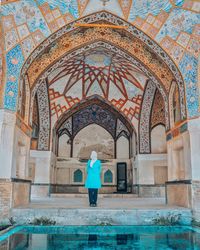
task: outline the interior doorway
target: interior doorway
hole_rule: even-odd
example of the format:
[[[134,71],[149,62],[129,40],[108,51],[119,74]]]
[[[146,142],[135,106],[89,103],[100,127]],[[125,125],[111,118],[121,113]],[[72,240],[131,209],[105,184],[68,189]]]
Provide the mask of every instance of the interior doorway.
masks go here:
[[[127,192],[127,163],[125,162],[121,162],[117,163],[117,192]]]

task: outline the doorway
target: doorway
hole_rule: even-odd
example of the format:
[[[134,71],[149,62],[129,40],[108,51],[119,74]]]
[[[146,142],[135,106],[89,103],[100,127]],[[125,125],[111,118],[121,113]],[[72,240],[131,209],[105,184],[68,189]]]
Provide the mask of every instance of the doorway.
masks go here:
[[[127,163],[125,162],[121,162],[117,163],[117,192],[127,192]]]

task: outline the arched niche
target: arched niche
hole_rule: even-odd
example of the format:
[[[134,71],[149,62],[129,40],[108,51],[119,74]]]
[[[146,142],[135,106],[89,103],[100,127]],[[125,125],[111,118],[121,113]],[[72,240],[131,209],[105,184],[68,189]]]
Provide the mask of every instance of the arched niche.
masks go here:
[[[83,181],[83,172],[79,169],[78,169],[74,171],[73,176],[73,182],[76,183],[82,183]]]
[[[65,133],[61,135],[58,140],[58,157],[65,157],[69,158],[71,153],[71,148],[70,137]]]
[[[166,134],[165,127],[162,125],[156,125],[151,131],[151,153],[154,154],[162,154],[167,153],[167,149]]]
[[[105,184],[112,184],[113,182],[113,175],[112,171],[108,169],[108,171],[107,169],[104,173],[104,178],[103,176],[104,179],[103,180]]]
[[[128,138],[124,136],[121,136],[117,139],[116,144],[116,158],[119,159],[129,159],[130,157],[130,144]]]
[[[114,140],[110,133],[105,129],[102,127],[96,124],[91,124],[79,131],[76,135],[73,141],[73,157],[77,158],[88,159],[90,155],[93,150],[97,152],[98,154],[98,158],[103,159],[113,159],[114,157],[114,149],[115,145]]]
[[[76,147],[79,143],[77,140],[79,132],[91,125],[98,125],[100,129],[96,130],[95,128],[96,133],[93,138],[98,135],[100,130],[107,131],[110,137],[114,143],[112,153],[107,154],[106,158],[116,158],[116,141],[120,136],[125,135],[130,141],[134,133],[134,138],[136,142],[137,139],[135,130],[132,125],[129,120],[128,120],[110,104],[100,97],[95,95],[84,101],[77,104],[70,110],[65,112],[57,121],[54,126],[53,131],[53,143],[52,148],[57,152],[58,139],[61,134],[66,133],[68,134],[70,138],[73,145],[71,152],[71,157],[79,157],[82,155],[78,155],[76,148],[74,153],[74,147]],[[89,137],[93,130],[90,130]],[[87,159],[89,157],[89,153],[86,156]],[[106,145],[104,142],[104,147]],[[106,151],[109,152],[109,150]]]

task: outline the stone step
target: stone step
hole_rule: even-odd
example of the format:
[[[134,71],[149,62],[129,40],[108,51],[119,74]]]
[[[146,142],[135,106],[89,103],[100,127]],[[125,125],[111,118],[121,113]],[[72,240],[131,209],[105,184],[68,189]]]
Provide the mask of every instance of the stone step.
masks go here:
[[[88,194],[86,193],[52,193],[50,196],[50,197],[55,198],[84,198],[88,197]],[[97,195],[99,196],[97,197],[102,198],[137,198],[138,196],[137,194],[127,193],[118,193],[102,194],[102,193]]]

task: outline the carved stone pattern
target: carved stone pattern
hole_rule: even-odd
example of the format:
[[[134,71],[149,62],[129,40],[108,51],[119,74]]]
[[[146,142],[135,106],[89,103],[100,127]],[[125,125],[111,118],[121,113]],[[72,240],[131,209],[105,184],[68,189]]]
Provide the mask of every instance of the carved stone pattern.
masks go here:
[[[169,67],[171,71],[172,71],[179,86],[180,91],[181,111],[182,119],[186,118],[186,111],[184,93],[184,83],[181,75],[178,69],[175,64],[172,60],[162,48],[141,31],[131,24],[120,18],[104,11],[102,11],[82,18],[81,20],[77,20],[70,24],[65,26],[56,32],[48,38],[30,55],[28,59],[23,66],[22,71],[21,80],[22,80],[27,70],[31,64],[35,59],[37,57],[42,54],[47,47],[55,42],[59,38],[65,34],[76,29],[74,24],[78,22],[87,23],[91,23],[100,21],[104,20],[116,25],[122,25],[127,26],[127,31],[134,36],[142,41],[152,49]]]
[[[120,119],[117,119],[117,123],[116,134],[116,138],[117,138],[123,135],[124,137],[124,134],[126,138],[128,136],[129,138],[130,134],[129,131],[125,125],[124,125]],[[123,133],[124,132],[126,133]]]
[[[154,75],[152,75],[150,71],[137,60],[135,59],[131,56],[120,49],[108,43],[107,43],[100,41],[99,42],[93,43],[81,48],[74,51],[68,54],[64,57],[62,58],[58,61],[46,71],[44,73],[41,77],[36,83],[32,91],[31,100],[31,107],[30,109],[32,110],[33,101],[34,95],[37,91],[38,88],[43,80],[53,71],[58,67],[61,67],[62,64],[73,57],[91,49],[93,49],[99,47],[103,47],[125,58],[136,66],[140,68],[156,85],[163,97],[165,105],[165,111],[166,127],[169,128],[168,106],[168,99],[164,90],[162,86]]]
[[[146,87],[145,92],[143,98],[142,106],[141,110],[139,126],[139,149],[141,154],[149,153],[151,152],[150,139],[150,120],[151,110],[153,102],[156,89],[156,86],[150,81],[149,81]]]
[[[94,123],[99,125],[106,129],[113,137],[114,139],[115,137],[115,133],[116,119],[114,115],[110,112],[109,111],[102,108],[102,107],[95,104],[91,105],[88,106],[88,107],[81,111],[74,114],[73,119],[73,136],[75,136],[80,130],[89,125]]]
[[[39,133],[38,146],[38,150],[47,150],[49,149],[49,145],[50,127],[50,120],[49,107],[48,92],[48,88],[45,80],[44,80],[38,89],[37,94],[39,110],[39,118],[40,126]]]
[[[152,109],[151,122],[151,128],[155,127],[156,125],[161,124],[165,125],[165,111],[164,102],[162,97],[159,91],[157,89],[156,92],[153,105]]]

